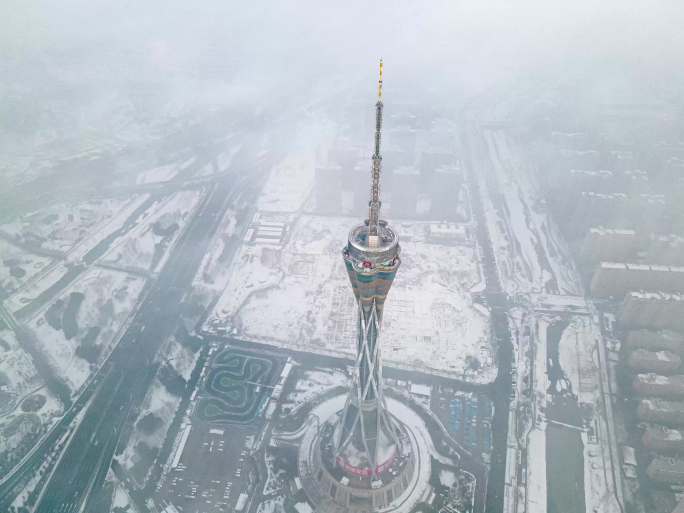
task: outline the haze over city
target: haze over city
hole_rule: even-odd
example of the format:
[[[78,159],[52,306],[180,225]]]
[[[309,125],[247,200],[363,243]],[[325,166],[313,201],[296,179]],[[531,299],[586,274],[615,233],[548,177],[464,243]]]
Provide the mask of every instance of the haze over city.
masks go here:
[[[481,2],[201,2],[9,1],[0,10],[0,512],[33,513],[671,513],[684,511],[684,55],[684,7],[675,1]]]

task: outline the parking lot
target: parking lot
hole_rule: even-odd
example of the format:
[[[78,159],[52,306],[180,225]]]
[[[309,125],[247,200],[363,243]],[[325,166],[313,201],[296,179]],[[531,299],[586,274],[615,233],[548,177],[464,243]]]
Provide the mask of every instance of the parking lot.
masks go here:
[[[247,491],[254,465],[250,456],[250,452],[257,428],[229,426],[221,428],[196,421],[191,430],[179,462],[169,473],[164,484],[162,497],[186,513],[224,513],[233,511],[240,495]]]

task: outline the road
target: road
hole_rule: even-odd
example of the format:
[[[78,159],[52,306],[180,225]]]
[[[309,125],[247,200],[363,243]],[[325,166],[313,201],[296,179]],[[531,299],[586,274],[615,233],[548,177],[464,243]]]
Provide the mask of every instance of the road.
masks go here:
[[[490,235],[488,230],[481,198],[480,183],[478,175],[488,170],[482,168],[482,159],[476,157],[479,147],[476,128],[471,125],[465,127],[462,140],[467,171],[467,179],[472,200],[473,211],[477,224],[477,239],[482,255],[481,262],[486,285],[484,295],[491,310],[491,317],[494,345],[497,349],[498,374],[493,386],[493,398],[495,409],[492,425],[492,446],[491,464],[487,486],[486,511],[503,511],[504,503],[504,485],[506,476],[507,450],[507,437],[511,404],[513,347],[508,319],[509,301],[502,288]]]
[[[89,491],[100,489],[118,444],[120,435],[128,418],[129,410],[140,405],[156,369],[154,360],[161,343],[173,333],[180,315],[183,296],[190,286],[213,234],[224,213],[232,187],[230,178],[226,178],[213,189],[204,200],[182,237],[177,247],[117,347],[111,370],[105,377],[83,422],[79,427],[46,489],[41,502],[35,511],[39,513],[74,513],[88,510]]]

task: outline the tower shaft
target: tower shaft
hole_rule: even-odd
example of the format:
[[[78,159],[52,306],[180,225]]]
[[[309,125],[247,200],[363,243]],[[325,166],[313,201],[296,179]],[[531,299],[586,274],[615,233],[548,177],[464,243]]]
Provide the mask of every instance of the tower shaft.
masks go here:
[[[385,221],[379,220],[380,200],[379,185],[382,159],[380,152],[383,106],[382,99],[382,64],[381,60],[376,109],[375,148],[372,158],[372,174],[368,221],[352,230],[343,253],[346,268],[357,303],[357,331],[354,379],[342,416],[335,444],[338,464],[346,471],[354,475],[375,479],[394,461],[400,451],[401,444],[397,436],[398,430],[396,423],[387,410],[382,390],[382,367],[379,340],[384,303],[400,263],[398,238]]]

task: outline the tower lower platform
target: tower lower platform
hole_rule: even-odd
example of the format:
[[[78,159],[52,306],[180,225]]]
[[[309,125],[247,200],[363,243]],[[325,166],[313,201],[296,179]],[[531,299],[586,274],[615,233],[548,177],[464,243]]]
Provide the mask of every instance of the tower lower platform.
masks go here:
[[[430,438],[423,426],[418,432],[398,420],[396,415],[388,412],[397,430],[396,442],[372,473],[364,463],[363,452],[359,452],[359,466],[355,465],[353,448],[340,455],[335,452],[335,439],[342,427],[344,395],[328,401],[338,405],[335,412],[326,419],[312,421],[301,443],[299,455],[299,471],[306,494],[317,513],[362,513],[403,511],[407,505],[415,503],[428,487],[427,480],[429,476],[429,459],[424,440]]]

